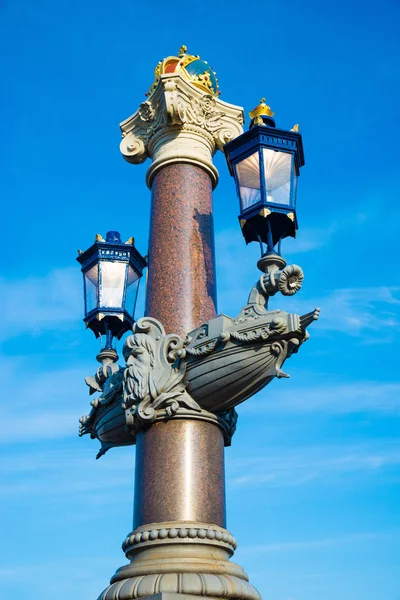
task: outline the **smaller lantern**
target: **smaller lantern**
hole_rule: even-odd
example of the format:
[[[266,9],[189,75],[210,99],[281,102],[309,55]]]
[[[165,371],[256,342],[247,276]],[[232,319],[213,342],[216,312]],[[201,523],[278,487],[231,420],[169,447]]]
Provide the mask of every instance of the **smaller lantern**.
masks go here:
[[[76,258],[81,265],[84,281],[85,315],[84,320],[87,327],[91,329],[97,337],[106,335],[106,348],[111,348],[112,337],[120,339],[123,334],[132,328],[139,283],[147,260],[135,249],[133,237],[123,244],[117,231],[109,231],[105,240],[97,233],[94,244]]]
[[[259,106],[250,112],[251,121],[249,130],[225,145],[224,149],[230,172],[234,176],[240,203],[240,211],[239,220],[246,243],[253,241],[266,242],[269,252],[273,251],[274,246],[288,235],[294,237],[297,227],[296,208],[296,194],[297,178],[300,173],[300,167],[304,165],[304,157],[301,136],[296,125],[291,131],[277,130],[271,109],[262,98]]]

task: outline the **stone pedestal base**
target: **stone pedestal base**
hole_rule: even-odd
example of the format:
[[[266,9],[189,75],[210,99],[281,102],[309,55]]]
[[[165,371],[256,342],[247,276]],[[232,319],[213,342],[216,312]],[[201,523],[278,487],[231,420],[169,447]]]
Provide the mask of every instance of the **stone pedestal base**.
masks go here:
[[[162,600],[179,600],[203,597],[216,600],[226,599],[239,600],[261,600],[259,593],[248,581],[248,577],[240,566],[228,561],[236,546],[235,540],[228,531],[215,525],[193,522],[184,522],[176,523],[170,522],[143,526],[131,533],[125,541],[123,547],[131,561],[129,565],[120,568],[112,578],[110,586],[100,595],[98,600],[134,600],[139,598],[156,597]]]
[[[160,592],[160,593],[145,597],[143,600],[199,600],[199,597],[191,594],[185,594],[165,592]]]

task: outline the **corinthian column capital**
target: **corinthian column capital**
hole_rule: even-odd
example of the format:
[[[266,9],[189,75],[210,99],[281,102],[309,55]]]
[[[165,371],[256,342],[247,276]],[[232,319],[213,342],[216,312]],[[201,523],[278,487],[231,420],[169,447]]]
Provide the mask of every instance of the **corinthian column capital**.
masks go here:
[[[147,173],[147,185],[151,187],[153,177],[158,170],[167,164],[180,163],[190,163],[205,169],[210,176],[215,187],[218,181],[218,172],[212,161],[212,156],[228,142],[243,132],[244,115],[242,107],[224,102],[200,89],[177,73],[161,75],[157,86],[150,96],[133,115],[120,124],[123,138],[120,147],[123,157],[130,163],[137,164],[145,161],[149,156],[153,161]]]

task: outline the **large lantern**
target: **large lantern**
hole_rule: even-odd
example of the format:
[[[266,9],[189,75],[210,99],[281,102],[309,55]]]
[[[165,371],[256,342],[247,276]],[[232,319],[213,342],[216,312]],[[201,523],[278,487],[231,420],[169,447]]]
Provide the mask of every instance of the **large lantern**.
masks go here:
[[[123,243],[118,232],[109,231],[105,240],[97,233],[95,243],[76,258],[81,265],[84,281],[85,315],[84,320],[87,327],[91,329],[97,337],[106,335],[106,347],[111,348],[112,337],[119,339],[127,331],[131,329],[134,321],[134,313],[139,283],[147,260],[135,248],[133,238]]]
[[[298,125],[289,131],[276,129],[271,109],[262,99],[260,105],[250,112],[251,121],[249,130],[225,145],[224,149],[230,171],[234,177],[240,202],[240,211],[239,220],[246,243],[253,241],[265,242],[270,252],[281,239],[289,236],[295,237],[297,227],[296,208],[296,192],[297,178],[304,163],[304,156],[301,136],[298,132]]]

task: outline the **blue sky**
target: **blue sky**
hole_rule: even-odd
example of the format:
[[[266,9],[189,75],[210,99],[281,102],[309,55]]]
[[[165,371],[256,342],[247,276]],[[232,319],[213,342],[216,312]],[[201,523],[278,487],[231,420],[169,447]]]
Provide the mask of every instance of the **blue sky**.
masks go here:
[[[301,265],[306,273],[302,291],[292,299],[275,297],[270,306],[302,312],[321,306],[321,320],[312,327],[310,341],[284,366],[292,378],[276,381],[239,409],[239,428],[227,453],[228,525],[240,543],[236,556],[266,600],[399,600],[400,536],[399,499],[400,467],[400,383],[398,343],[400,284],[398,265],[399,198],[397,141],[399,120],[399,44],[400,8],[397,1],[269,1],[251,7],[237,1],[172,5],[132,2],[15,0],[1,3],[2,80],[6,102],[1,116],[4,132],[1,153],[3,212],[2,311],[1,501],[0,596],[34,600],[95,599],[124,558],[119,546],[131,527],[134,449],[113,450],[96,462],[97,442],[77,438],[78,418],[87,411],[89,399],[83,377],[94,372],[98,343],[82,323],[81,275],[75,259],[77,248],[88,248],[97,232],[119,229],[124,239],[134,234],[138,248],[146,254],[150,195],[144,181],[147,165],[130,166],[119,156],[119,122],[131,115],[143,100],[157,62],[183,45],[210,62],[218,73],[223,99],[251,110],[263,95],[272,106],[279,128],[301,123],[306,161],[298,186],[299,235],[282,246],[287,259]],[[215,157],[221,180],[214,195],[219,311],[235,316],[256,278],[257,245],[245,246],[238,227],[236,193],[222,155]]]

